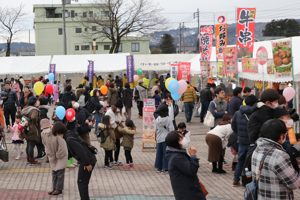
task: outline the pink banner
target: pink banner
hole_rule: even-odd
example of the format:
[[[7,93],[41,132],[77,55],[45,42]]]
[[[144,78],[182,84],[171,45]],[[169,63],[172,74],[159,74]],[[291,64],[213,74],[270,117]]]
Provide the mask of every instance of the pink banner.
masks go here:
[[[201,60],[204,61],[210,61],[211,54],[212,50],[213,40],[214,26],[210,25],[200,26],[200,46]]]
[[[190,77],[191,63],[189,62],[182,62],[178,63],[178,74],[177,76],[178,80],[183,80],[190,81]]]

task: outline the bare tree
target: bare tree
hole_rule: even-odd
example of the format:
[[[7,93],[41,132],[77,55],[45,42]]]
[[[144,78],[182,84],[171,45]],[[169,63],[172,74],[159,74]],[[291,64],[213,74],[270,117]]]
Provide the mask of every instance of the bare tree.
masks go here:
[[[21,31],[21,29],[19,25],[19,23],[25,14],[23,11],[23,5],[20,5],[20,6],[13,8],[0,8],[0,35],[5,39],[7,44],[6,47],[6,56],[10,56],[11,50],[11,43],[13,38],[17,32]]]
[[[97,29],[90,32],[90,37],[98,39],[100,38],[104,39],[108,39],[111,41],[111,45],[109,53],[118,53],[122,38],[129,34],[138,33],[144,35],[153,31],[157,29],[161,25],[163,25],[165,21],[163,17],[160,16],[160,9],[156,6],[149,0],[126,0],[128,1],[120,0],[95,0],[95,9],[97,9],[97,14],[88,17],[83,23],[88,30],[92,30],[93,25],[97,27]]]

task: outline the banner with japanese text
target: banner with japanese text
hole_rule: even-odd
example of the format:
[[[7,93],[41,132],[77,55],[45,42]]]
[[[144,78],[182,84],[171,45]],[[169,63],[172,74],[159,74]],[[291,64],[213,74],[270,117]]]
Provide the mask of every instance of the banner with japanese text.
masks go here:
[[[226,75],[228,74],[232,74],[237,73],[237,56],[236,47],[226,47],[223,52],[224,60],[224,71]]]
[[[87,74],[89,79],[89,83],[93,83],[94,73],[94,61],[88,60],[89,64],[88,65]]]
[[[222,61],[217,61],[217,76],[219,77],[223,77],[224,75],[224,62]]]
[[[190,81],[190,75],[191,67],[191,63],[189,62],[181,62],[179,63],[178,64],[178,70],[177,79],[179,80],[183,80]]]
[[[133,55],[130,55],[126,57],[127,61],[127,75],[128,83],[132,83],[134,82],[133,78],[134,74],[134,59]]]
[[[50,64],[49,67],[49,73],[53,73],[54,75],[54,79],[55,81],[56,69],[56,64]]]
[[[200,26],[200,46],[201,60],[204,61],[210,61],[211,54],[212,50],[213,40],[214,27],[215,26],[211,25]]]
[[[227,46],[228,40],[228,25],[226,24],[217,24],[216,27],[216,55],[218,60],[223,60],[223,49]]]
[[[209,77],[210,73],[210,61],[204,61],[200,60],[201,70],[201,75],[205,77]]]
[[[257,59],[251,58],[242,58],[242,70],[243,72],[254,73],[258,73],[258,66],[256,60]]]
[[[171,64],[170,75],[172,78],[177,79],[178,73],[178,67],[179,63],[174,63],[176,64]]]
[[[155,111],[156,110],[155,105],[155,100],[153,99],[144,99],[143,116],[143,140],[152,141],[156,142],[155,141],[155,129],[156,131],[155,123],[155,119],[153,114]]]
[[[247,57],[252,57],[254,45],[255,29],[256,8],[237,8],[237,15],[236,13],[237,18],[236,37],[237,37],[236,42],[237,40],[238,54],[238,58]]]
[[[292,66],[293,68],[292,61],[292,41],[290,37],[289,39],[285,39],[273,41],[272,42],[273,57],[275,74],[278,76],[291,76],[292,74]]]

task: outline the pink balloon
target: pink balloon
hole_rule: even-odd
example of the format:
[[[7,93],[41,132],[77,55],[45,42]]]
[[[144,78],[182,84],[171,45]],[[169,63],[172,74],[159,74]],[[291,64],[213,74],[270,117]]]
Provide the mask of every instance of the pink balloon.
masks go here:
[[[294,97],[296,93],[293,87],[289,87],[285,88],[283,92],[283,96],[284,96],[287,102],[291,101]]]
[[[179,83],[179,88],[178,92],[180,95],[184,93],[185,92],[187,88],[187,84],[185,80],[181,80],[177,82]]]
[[[138,75],[134,75],[133,77],[134,81],[138,81],[139,77]]]

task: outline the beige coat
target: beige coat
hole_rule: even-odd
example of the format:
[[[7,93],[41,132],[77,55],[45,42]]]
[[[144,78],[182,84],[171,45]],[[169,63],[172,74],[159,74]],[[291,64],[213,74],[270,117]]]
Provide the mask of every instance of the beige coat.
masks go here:
[[[122,146],[126,149],[132,149],[134,144],[134,134],[136,134],[136,130],[128,128],[128,127],[123,128],[119,127],[118,126],[118,131],[122,133],[123,135],[123,139],[121,145]]]
[[[41,135],[43,144],[44,144],[46,153],[49,159],[50,166],[51,170],[55,171],[60,170],[66,168],[67,164],[68,156],[68,152],[67,145],[63,137],[59,136],[55,136],[52,134],[52,130],[49,128],[43,130]]]

